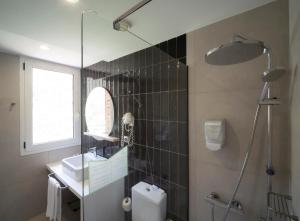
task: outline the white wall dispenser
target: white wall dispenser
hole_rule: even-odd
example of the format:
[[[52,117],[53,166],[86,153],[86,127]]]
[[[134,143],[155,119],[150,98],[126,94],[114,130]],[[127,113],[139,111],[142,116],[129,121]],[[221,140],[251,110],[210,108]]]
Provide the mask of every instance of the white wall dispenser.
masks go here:
[[[223,119],[219,120],[209,120],[205,121],[204,126],[205,136],[206,146],[209,150],[214,151],[220,150],[223,146],[225,142],[225,120]]]

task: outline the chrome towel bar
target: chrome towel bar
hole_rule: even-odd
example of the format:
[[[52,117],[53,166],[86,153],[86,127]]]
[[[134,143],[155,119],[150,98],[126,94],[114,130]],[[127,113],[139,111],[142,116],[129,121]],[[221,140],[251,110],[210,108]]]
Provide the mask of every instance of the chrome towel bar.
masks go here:
[[[63,190],[64,189],[68,189],[68,186],[61,182],[55,175],[55,173],[50,173],[49,175],[48,173],[48,178],[52,177],[52,178],[56,179],[59,183],[60,185],[59,189]]]

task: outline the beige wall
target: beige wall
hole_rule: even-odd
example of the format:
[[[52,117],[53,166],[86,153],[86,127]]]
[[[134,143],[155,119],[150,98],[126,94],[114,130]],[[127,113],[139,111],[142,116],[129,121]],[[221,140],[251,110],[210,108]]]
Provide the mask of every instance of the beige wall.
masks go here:
[[[0,221],[24,221],[33,216],[45,211],[46,205],[47,181],[47,175],[46,164],[80,152],[80,147],[76,147],[20,157],[20,150],[19,143],[20,135],[19,124],[20,120],[19,113],[20,109],[19,87],[19,58],[16,56],[6,55],[0,53],[0,187],[1,191],[0,200]],[[10,103],[16,102],[16,106],[10,110]]]
[[[300,163],[299,159],[300,153],[300,98],[300,37],[300,0],[289,0],[290,8],[290,70],[292,74],[291,80],[291,93],[292,97],[291,102],[291,136],[292,158],[292,162],[291,166],[292,174],[292,190],[293,202],[295,211],[298,216],[300,215]]]
[[[246,147],[249,141],[250,132],[256,106],[262,85],[260,77],[266,66],[266,58],[262,56],[252,61],[241,64],[228,66],[213,66],[205,63],[204,56],[208,50],[229,41],[234,33],[239,33],[257,39],[265,41],[273,50],[273,60],[275,64],[288,67],[288,6],[287,1],[276,1],[267,5],[192,32],[187,34],[187,61],[189,68],[189,105],[190,177],[190,221],[210,221],[210,205],[204,201],[204,197],[213,191],[218,193],[223,199],[230,199],[243,159]],[[266,177],[265,173],[266,157],[265,137],[266,127],[266,112],[264,107],[259,122],[254,147],[244,179],[237,197],[242,203],[246,212],[246,216],[231,214],[229,220],[254,220],[258,216],[263,216],[266,211]],[[290,149],[289,138],[289,127],[287,101],[289,75],[287,75],[278,82],[273,84],[273,95],[283,98],[283,105],[274,108],[274,123],[273,127],[274,137],[274,151],[273,161],[276,172],[274,179],[274,190],[285,193],[289,192]],[[203,125],[206,119],[227,119],[227,137],[226,144],[223,150],[216,152],[212,152],[206,149],[205,145]],[[220,220],[224,210],[217,208],[216,213],[216,220]]]

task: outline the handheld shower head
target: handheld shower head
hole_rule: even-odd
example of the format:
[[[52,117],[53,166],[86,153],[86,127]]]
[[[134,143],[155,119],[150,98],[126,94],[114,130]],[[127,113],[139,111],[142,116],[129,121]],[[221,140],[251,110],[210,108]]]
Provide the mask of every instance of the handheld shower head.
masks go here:
[[[219,47],[209,50],[205,55],[205,60],[208,64],[217,65],[231,65],[240,63],[248,61],[253,59],[265,53],[266,49],[265,45],[262,41],[254,40],[249,40],[239,35],[234,35],[232,41],[232,42],[225,44],[219,46]]]
[[[264,72],[262,76],[262,80],[265,82],[270,82],[278,80],[280,78],[286,73],[286,69],[282,67],[276,67],[272,69],[270,69]]]
[[[269,86],[270,88],[270,83],[279,79],[285,74],[286,70],[285,68],[281,67],[276,67],[272,69],[270,69],[268,70],[263,73],[262,79],[265,83],[262,92],[261,91],[260,101],[263,101],[265,98],[268,92]]]

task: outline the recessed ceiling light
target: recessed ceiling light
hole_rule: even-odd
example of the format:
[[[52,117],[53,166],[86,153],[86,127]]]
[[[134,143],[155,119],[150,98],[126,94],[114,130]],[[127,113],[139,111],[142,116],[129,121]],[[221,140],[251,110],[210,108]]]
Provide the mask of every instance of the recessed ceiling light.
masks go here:
[[[46,45],[40,45],[40,49],[45,50],[49,50],[49,47]]]
[[[67,2],[72,3],[74,4],[78,2],[80,0],[66,0]]]

